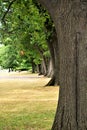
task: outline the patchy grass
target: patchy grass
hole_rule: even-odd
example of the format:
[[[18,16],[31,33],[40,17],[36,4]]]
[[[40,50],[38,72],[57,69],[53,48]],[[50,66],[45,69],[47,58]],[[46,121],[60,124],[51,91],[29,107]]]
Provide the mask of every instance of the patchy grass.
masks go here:
[[[28,74],[26,75],[24,72],[24,76],[33,76],[35,77],[36,75],[36,78],[22,79],[0,79],[0,130],[50,130],[51,128],[54,117],[57,104],[58,95],[59,89],[58,87],[44,87],[44,86],[49,80],[48,78],[44,78],[44,77],[37,78],[37,74],[33,75]],[[17,76],[20,75],[21,77],[21,74],[18,74],[17,72]],[[10,74],[10,76],[12,75],[13,77],[13,74]],[[23,72],[22,74],[23,77]]]

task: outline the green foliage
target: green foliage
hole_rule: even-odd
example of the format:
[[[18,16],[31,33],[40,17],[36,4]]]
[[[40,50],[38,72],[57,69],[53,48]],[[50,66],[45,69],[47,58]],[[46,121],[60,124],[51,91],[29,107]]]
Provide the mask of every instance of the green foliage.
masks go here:
[[[4,46],[0,48],[0,66],[1,66],[6,69],[9,68],[15,68],[17,65],[16,53],[16,49],[13,47],[15,46],[9,45],[5,46]]]
[[[43,55],[49,58],[50,54],[48,50],[47,41],[51,35],[53,31],[53,24],[49,15],[45,9],[40,6],[42,5],[38,4],[35,0],[22,0],[18,1],[18,0],[14,2],[13,3],[11,7],[5,17],[2,23],[3,23],[1,26],[1,31],[0,31],[2,35],[1,38],[2,43],[6,45],[10,44],[14,44],[20,52],[22,50],[26,53],[23,55],[27,58],[21,57],[25,60],[29,62],[31,62],[31,59],[33,59],[33,61],[35,64],[39,64],[43,59]],[[1,6],[0,11],[1,11],[0,15],[2,19],[5,13],[8,8],[11,1],[5,1],[3,2],[2,0],[0,1],[1,5],[0,6]],[[19,61],[19,66],[21,65]],[[44,54],[41,54],[42,53]],[[24,64],[24,61],[23,62]]]
[[[18,48],[16,48],[16,46],[9,44],[0,48],[0,66],[5,69],[12,68],[10,69],[15,69],[19,70],[24,69],[28,70],[31,65],[29,62],[30,62],[30,58],[29,60],[28,56],[26,56],[23,50],[18,50]]]

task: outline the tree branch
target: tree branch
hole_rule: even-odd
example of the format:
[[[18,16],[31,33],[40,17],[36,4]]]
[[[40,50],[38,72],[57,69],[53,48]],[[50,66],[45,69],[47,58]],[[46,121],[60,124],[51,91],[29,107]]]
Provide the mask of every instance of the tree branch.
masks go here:
[[[6,33],[9,34],[14,34],[16,32],[17,34],[17,30],[21,29],[18,27],[12,30],[8,31],[9,30],[5,28],[5,30],[2,30]]]
[[[9,11],[12,5],[16,0],[12,0],[9,4],[7,10],[4,14],[1,20],[5,23],[5,18]]]

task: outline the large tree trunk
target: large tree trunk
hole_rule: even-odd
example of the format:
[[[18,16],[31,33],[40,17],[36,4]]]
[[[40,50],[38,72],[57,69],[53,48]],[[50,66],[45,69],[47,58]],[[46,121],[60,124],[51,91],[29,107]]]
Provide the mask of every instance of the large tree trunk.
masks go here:
[[[57,29],[58,37],[59,41],[60,57],[60,91],[59,102],[52,130],[87,130],[87,110],[86,112],[87,106],[87,102],[86,98],[87,90],[87,54],[86,50],[87,42],[87,21],[86,23],[87,17],[87,5],[84,5],[80,2],[73,2],[72,4],[68,6],[66,3],[62,3],[61,8],[61,12],[59,13],[58,11],[59,16],[61,16],[58,20],[58,17],[56,20],[58,21],[56,25]],[[61,15],[63,11],[64,11],[64,13],[62,17]]]
[[[48,9],[54,21],[58,37],[59,50],[59,54],[60,58],[59,57],[60,63],[60,77],[59,75],[60,81],[60,88],[59,101],[56,113],[54,122],[52,128],[52,130],[87,130],[87,2],[83,0],[77,0],[71,1],[65,0],[57,1],[55,0],[53,3],[53,0],[49,1],[50,0],[40,0],[45,6],[47,1],[50,4],[46,6]]]

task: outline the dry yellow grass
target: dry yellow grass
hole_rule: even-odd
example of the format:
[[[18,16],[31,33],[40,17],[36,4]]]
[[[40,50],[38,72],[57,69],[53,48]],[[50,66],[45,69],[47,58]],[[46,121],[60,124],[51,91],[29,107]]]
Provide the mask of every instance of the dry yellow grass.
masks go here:
[[[46,118],[47,124],[50,119],[50,121],[51,123],[53,119],[53,117],[47,117],[50,115],[46,115],[46,117],[42,117],[44,116],[41,117],[41,113],[45,113],[47,112],[51,114],[51,112],[55,113],[58,98],[58,94],[59,90],[58,87],[44,87],[45,85],[49,80],[49,78],[42,77],[38,78],[33,78],[34,77],[38,77],[38,75],[36,74],[32,75],[24,73],[12,73],[9,75],[8,73],[5,75],[3,74],[2,76],[11,76],[11,77],[15,75],[16,76],[26,76],[24,77],[30,76],[31,78],[14,78],[10,79],[6,78],[0,79],[0,119],[3,117],[6,121],[7,117],[9,117],[8,120],[9,120],[14,117],[11,117],[11,114],[15,114],[15,116],[21,115],[23,117],[22,113],[23,114],[26,115],[26,114],[28,115],[32,113],[34,117],[31,116],[32,119],[30,119],[30,116],[27,121],[27,123],[29,119],[31,122],[29,127],[28,122],[27,125],[22,125],[22,124],[18,126],[16,123],[16,127],[15,129],[15,125],[10,126],[11,125],[9,122],[9,127],[7,128],[6,129],[6,124],[2,123],[4,122],[2,120],[1,128],[0,130],[21,130],[49,130],[50,124],[49,125],[48,127],[46,124],[46,126],[42,124],[43,125],[38,124],[42,119]],[[41,119],[40,120],[38,116],[38,122],[37,120],[37,116],[35,120],[35,118],[36,114],[40,114],[40,118],[43,118]],[[36,121],[35,127],[33,126],[32,125],[32,120],[34,121],[33,124]],[[47,122],[47,118],[49,118],[49,120]]]

